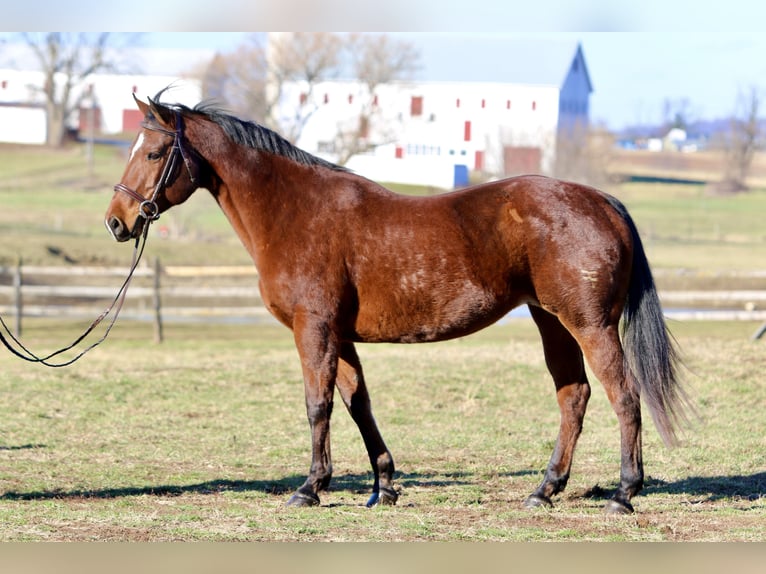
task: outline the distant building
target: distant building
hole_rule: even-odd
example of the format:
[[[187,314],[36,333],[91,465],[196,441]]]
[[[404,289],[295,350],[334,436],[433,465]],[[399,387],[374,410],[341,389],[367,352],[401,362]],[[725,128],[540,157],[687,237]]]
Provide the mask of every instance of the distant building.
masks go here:
[[[306,150],[336,162],[339,156],[337,137],[338,129],[359,121],[360,107],[372,103],[376,117],[365,136],[380,145],[369,152],[353,156],[346,166],[373,180],[449,188],[466,184],[469,172],[478,171],[491,178],[524,173],[550,173],[553,167],[557,138],[564,137],[578,126],[587,126],[589,119],[589,97],[593,90],[581,45],[559,50],[559,66],[546,63],[547,80],[536,70],[536,83],[526,82],[523,76],[513,83],[439,81],[398,83],[381,86],[371,96],[359,82],[327,81],[314,86],[310,98],[315,110],[304,126],[297,144]],[[306,84],[294,83],[284,89],[280,107],[282,116],[289,119],[298,104],[305,105],[308,97]],[[534,50],[525,59],[526,69],[534,69]]]
[[[95,74],[75,88],[71,102],[80,102],[79,106],[71,116],[68,127],[75,133],[89,134],[92,126],[93,133],[100,137],[127,132],[137,132],[142,118],[133,99],[133,94],[144,100],[166,87],[173,86],[165,100],[194,105],[201,100],[201,86],[197,80],[181,80],[175,76]],[[46,115],[44,97],[40,90],[45,80],[43,72],[0,69],[0,142],[42,144],[46,142]]]
[[[296,143],[304,149],[333,161],[340,159],[337,138],[339,129],[359,120],[360,105],[373,103],[375,118],[361,135],[377,145],[371,151],[351,157],[346,166],[373,180],[449,188],[467,184],[470,172],[479,172],[486,178],[527,173],[552,173],[558,141],[576,128],[588,125],[592,85],[581,44],[570,42],[519,38],[488,46],[484,53],[498,64],[490,79],[476,77],[469,61],[461,59],[461,47],[447,37],[438,37],[430,52],[452,61],[455,65],[428,75],[428,80],[385,85],[368,95],[364,86],[354,81],[328,81],[315,86],[310,97],[314,110]],[[131,95],[145,99],[171,84],[173,88],[164,100],[193,105],[203,99],[200,81],[175,76],[94,74],[78,87],[72,101],[82,101],[70,120],[70,129],[83,135],[93,133],[100,137],[137,130],[141,118]],[[0,69],[0,142],[45,143],[46,114],[41,92],[44,79],[42,72]],[[278,113],[288,119],[298,103],[305,104],[308,97],[306,86],[298,82],[285,86]]]

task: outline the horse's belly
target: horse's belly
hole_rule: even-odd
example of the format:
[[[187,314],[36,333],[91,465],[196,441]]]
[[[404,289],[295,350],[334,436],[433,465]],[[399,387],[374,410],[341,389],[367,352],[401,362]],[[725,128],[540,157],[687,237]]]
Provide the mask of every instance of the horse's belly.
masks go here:
[[[457,285],[441,286],[430,290],[397,288],[381,291],[377,297],[361,298],[354,328],[356,338],[361,341],[380,342],[423,342],[443,340],[461,336],[474,332],[495,322],[518,304],[469,281]]]

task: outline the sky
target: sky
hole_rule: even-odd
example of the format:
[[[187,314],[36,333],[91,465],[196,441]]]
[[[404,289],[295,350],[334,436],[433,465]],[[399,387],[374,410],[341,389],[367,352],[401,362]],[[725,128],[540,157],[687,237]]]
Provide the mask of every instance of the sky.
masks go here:
[[[737,112],[738,97],[752,88],[766,91],[766,33],[730,33],[684,32],[669,34],[665,32],[565,32],[541,34],[453,32],[440,34],[423,32],[418,33],[401,33],[396,36],[427,49],[437,39],[447,37],[449,41],[464,46],[465,59],[460,62],[451,61],[446,64],[454,66],[456,75],[460,75],[460,68],[472,68],[464,72],[466,80],[509,81],[498,69],[506,58],[520,57],[534,60],[534,54],[502,53],[502,46],[513,46],[520,36],[553,43],[567,40],[571,45],[581,42],[594,89],[591,99],[591,118],[613,129],[620,129],[630,125],[658,123],[664,119],[668,102],[677,110],[680,105],[690,120],[726,118]],[[228,51],[247,40],[248,33],[224,34],[171,34],[153,33],[144,35],[143,45],[170,48],[206,48]],[[433,61],[439,55],[429,52],[420,74],[429,80],[428,67],[444,66],[443,62]],[[487,46],[498,47],[500,54],[488,54]]]
[[[752,88],[766,90],[766,36],[761,29],[766,21],[766,3],[753,0],[728,0],[724,3],[705,3],[694,0],[643,0],[639,3],[620,0],[537,0],[533,3],[514,0],[393,0],[374,4],[348,0],[290,0],[270,1],[219,0],[204,3],[193,0],[132,0],[128,9],[121,4],[82,0],[70,0],[71,11],[64,14],[57,10],[58,0],[38,0],[35,14],[25,14],[23,3],[13,4],[3,18],[9,30],[58,29],[129,31],[152,25],[158,30],[143,33],[143,45],[167,48],[231,50],[247,36],[246,30],[387,31],[400,33],[417,44],[441,34],[466,48],[461,57],[450,51],[448,63],[489,80],[508,81],[499,71],[508,58],[534,58],[534,54],[519,54],[503,49],[503,40],[530,34],[552,41],[574,39],[582,44],[594,89],[591,99],[591,118],[615,130],[636,123],[661,122],[666,102],[683,102],[689,119],[712,119],[730,117],[736,110],[739,95]],[[436,67],[435,56],[428,55],[431,66]],[[490,38],[494,49],[485,49]]]

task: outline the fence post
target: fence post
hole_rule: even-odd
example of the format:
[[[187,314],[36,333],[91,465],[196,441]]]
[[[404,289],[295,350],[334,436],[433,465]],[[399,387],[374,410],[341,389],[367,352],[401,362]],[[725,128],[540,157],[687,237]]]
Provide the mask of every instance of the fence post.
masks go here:
[[[160,277],[161,271],[160,258],[156,257],[154,264],[153,304],[154,310],[154,343],[162,343],[164,339],[163,333],[163,329],[161,313],[161,303],[160,288],[161,284]]]
[[[760,327],[753,335],[751,338],[752,341],[756,341],[760,339],[766,332],[766,322],[764,322]]]
[[[22,334],[22,323],[23,303],[21,286],[22,288],[22,258],[19,256],[13,278],[14,296],[15,318],[14,334],[18,338],[20,338]]]

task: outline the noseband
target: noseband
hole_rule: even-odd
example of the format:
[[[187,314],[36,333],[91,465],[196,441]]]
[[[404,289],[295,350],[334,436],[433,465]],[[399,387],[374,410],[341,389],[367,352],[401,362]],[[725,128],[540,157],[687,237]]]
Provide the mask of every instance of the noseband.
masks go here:
[[[118,183],[114,187],[115,192],[120,192],[124,193],[139,203],[139,216],[151,222],[160,218],[159,208],[156,202],[161,193],[174,182],[173,178],[180,157],[186,166],[191,182],[195,182],[187,152],[183,146],[183,122],[180,112],[175,111],[175,131],[167,130],[158,126],[151,125],[146,122],[141,123],[143,128],[163,133],[173,137],[173,142],[170,154],[164,166],[160,177],[156,183],[151,197],[147,199],[135,190],[128,187],[122,183]]]

